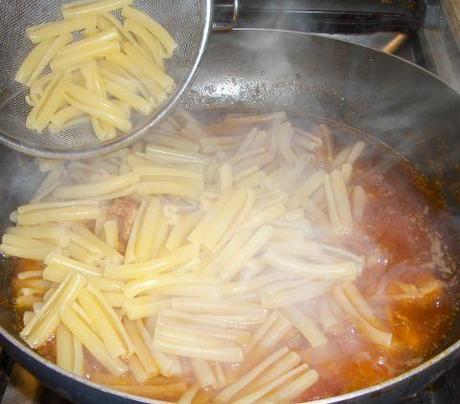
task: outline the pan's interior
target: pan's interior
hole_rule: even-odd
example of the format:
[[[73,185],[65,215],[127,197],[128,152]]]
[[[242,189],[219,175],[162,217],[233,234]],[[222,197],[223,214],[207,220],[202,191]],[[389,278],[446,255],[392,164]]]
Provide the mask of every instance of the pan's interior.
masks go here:
[[[457,156],[460,151],[460,137],[458,133],[460,126],[460,96],[430,74],[398,59],[369,49],[319,36],[263,31],[237,31],[229,34],[220,34],[212,37],[198,77],[184,104],[193,110],[203,110],[228,108],[241,110],[249,106],[253,108],[284,110],[299,113],[308,112],[345,123],[372,135],[409,160],[427,179],[444,207],[439,217],[445,232],[449,236],[450,253],[460,258],[460,223],[458,217],[460,210],[460,166]],[[41,176],[34,167],[33,160],[1,147],[0,164],[0,201],[2,208],[0,226],[3,230],[8,223],[8,214],[19,204],[26,201],[38,184]],[[0,324],[13,338],[17,338],[14,313],[5,305],[0,305]],[[8,295],[9,281],[7,271],[2,269],[0,287],[3,303]],[[457,321],[443,347],[444,349],[460,338],[460,321]]]

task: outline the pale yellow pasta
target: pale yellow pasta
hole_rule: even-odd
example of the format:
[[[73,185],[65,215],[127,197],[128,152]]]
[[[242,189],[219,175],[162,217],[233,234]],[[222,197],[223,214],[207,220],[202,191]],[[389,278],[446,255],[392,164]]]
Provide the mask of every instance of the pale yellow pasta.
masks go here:
[[[171,57],[174,50],[177,46],[176,42],[174,40],[168,32],[159,24],[150,17],[135,9],[131,7],[126,7],[121,11],[124,17],[133,21],[143,26],[151,32],[161,43],[163,47],[164,57],[168,58]]]
[[[107,258],[108,262],[113,263],[121,263],[123,260],[123,258],[119,252],[108,244],[99,238],[92,232],[86,227],[81,224],[77,223],[72,225],[73,232],[79,236],[94,248],[94,250]]]
[[[311,318],[304,314],[298,309],[294,306],[290,306],[282,309],[282,312],[295,328],[297,328],[308,341],[311,346],[315,348],[327,344],[327,339],[320,329]]]
[[[64,325],[60,324],[56,330],[56,364],[60,367],[72,373],[74,369],[74,343],[73,337],[71,333]]]
[[[166,99],[167,95],[165,90],[147,73],[133,60],[125,54],[121,52],[111,54],[106,58],[109,62],[117,65],[125,69],[130,73],[131,73],[136,80],[140,90],[145,89],[144,93],[144,97],[148,94],[154,97],[157,103],[162,103]],[[149,96],[145,97],[148,98]]]
[[[85,199],[111,193],[131,186],[137,183],[139,180],[138,176],[134,173],[123,174],[103,181],[85,184],[69,186],[64,186],[57,189],[54,193],[54,197],[61,199]]]
[[[192,199],[193,200],[198,200],[202,192],[202,188],[198,182],[189,180],[185,181],[181,180],[175,181],[155,181],[139,182],[136,186],[137,192],[141,195],[168,195]]]
[[[161,211],[161,202],[155,198],[150,198],[148,201],[136,239],[135,252],[137,261],[146,261],[153,257],[153,245],[156,233],[151,230],[159,226]]]
[[[211,387],[217,387],[217,382],[216,377],[209,363],[203,360],[199,359],[195,359],[191,358],[190,361],[195,377],[201,386],[202,388]]]
[[[228,386],[222,391],[216,397],[218,401],[224,402],[228,402],[236,395],[250,383],[260,375],[268,368],[275,363],[289,351],[287,348],[284,347],[279,350],[275,352],[262,362],[234,383]]]
[[[30,27],[26,31],[27,36],[33,43],[37,43],[50,38],[69,33],[95,27],[97,22],[95,16],[88,16],[86,17],[76,18],[69,21],[65,21],[53,22]]]
[[[132,4],[134,0],[81,0],[71,3],[65,4],[61,6],[61,10],[64,18],[69,19],[90,15],[103,13],[112,11]]]
[[[148,100],[138,95],[134,92],[110,80],[104,79],[104,83],[107,93],[117,99],[121,100],[134,109],[140,112],[145,115],[150,114],[153,109],[155,105],[152,100]]]
[[[26,123],[26,127],[30,129],[34,129],[40,132],[47,126],[58,109],[65,96],[65,88],[72,78],[67,73],[62,76],[56,76],[48,85],[43,95],[27,117]]]
[[[203,274],[172,273],[174,274],[163,274],[139,278],[128,282],[124,287],[124,291],[128,297],[134,297],[144,292],[149,291],[166,286],[177,284],[183,284],[210,285],[217,286],[221,285],[221,281],[218,277],[202,275]]]
[[[141,25],[127,18],[124,23],[124,28],[129,32],[135,35],[135,36],[140,43],[143,49],[149,53],[155,61],[157,65],[160,70],[164,71],[164,66],[162,46],[156,37],[150,33],[148,29]]]
[[[132,125],[130,121],[126,118],[125,114],[117,105],[101,96],[82,87],[71,83],[68,83],[66,87],[66,93],[65,98],[70,105],[75,107],[90,115],[98,118],[109,123],[122,131],[127,131],[131,129]]]
[[[135,320],[147,317],[153,316],[159,313],[162,309],[170,306],[170,299],[160,298],[156,299],[151,296],[138,296],[140,297],[130,298],[125,300],[123,304],[123,308],[126,312],[127,316],[130,320]]]
[[[73,125],[83,122],[88,119],[84,112],[77,108],[71,106],[67,106],[59,110],[55,114],[51,119],[50,125],[49,127],[51,131],[58,131]]]
[[[158,369],[156,365],[155,361],[147,347],[144,342],[134,321],[126,319],[123,322],[124,329],[126,330],[127,334],[132,342],[133,346],[133,350],[135,354],[141,363],[145,371],[153,376],[158,373]]]
[[[113,327],[110,320],[109,320],[96,299],[92,294],[85,289],[83,289],[79,294],[78,301],[83,309],[86,313],[94,327],[96,333],[103,342],[110,355],[114,357],[126,356],[128,352],[122,341]]]
[[[59,323],[59,313],[65,304],[71,304],[76,298],[78,294],[84,285],[85,281],[83,277],[77,274],[69,274],[61,284],[53,295],[31,319],[21,332],[20,335],[31,347],[38,347],[48,340],[53,334]]]
[[[182,245],[184,241],[187,237],[192,229],[197,225],[202,216],[200,212],[195,212],[188,215],[180,217],[178,221],[172,229],[166,241],[165,246],[166,250],[172,251],[176,249]]]
[[[174,80],[164,72],[160,69],[157,66],[153,60],[135,46],[128,42],[123,44],[123,50],[128,58],[133,62],[137,64],[141,67],[141,70],[145,76],[153,80],[159,84],[167,93],[171,92],[174,88]]]
[[[153,238],[153,242],[151,248],[150,258],[156,258],[162,250],[168,236],[169,226],[168,222],[164,214],[160,212],[158,219],[156,231]],[[183,265],[186,263],[176,264],[176,267]],[[191,262],[193,261],[188,261]]]
[[[298,376],[308,370],[308,365],[304,364],[293,369],[270,383],[265,386],[259,388],[249,394],[234,401],[234,403],[243,404],[250,404],[265,396],[268,393],[277,388],[281,386],[285,383],[290,379],[294,377]]]
[[[162,257],[148,261],[136,263],[128,263],[124,265],[106,265],[104,272],[104,276],[111,279],[132,279],[144,277],[150,275],[160,274],[166,272],[171,269],[186,263],[198,255],[198,251],[197,247],[191,244],[187,244]]]
[[[246,202],[248,196],[246,190],[237,190],[230,195],[226,201],[224,206],[215,219],[215,222],[210,224],[210,226],[206,229],[207,233],[203,240],[203,245],[210,250],[213,250],[216,245],[229,229],[236,219],[238,215],[243,208]]]
[[[101,364],[115,376],[120,376],[128,370],[127,366],[120,359],[112,357],[109,353],[101,340],[97,336],[78,316],[73,309],[68,306],[62,310],[61,320],[64,324],[72,333]]]
[[[309,388],[319,380],[319,374],[314,370],[308,370],[300,376],[290,381],[283,381],[284,383],[270,392],[269,394],[264,397],[264,401],[276,403],[277,402],[288,402],[295,399],[301,393]]]
[[[57,38],[49,39],[37,45],[24,61],[15,76],[15,80],[30,87],[32,86],[39,77],[53,57],[67,44],[72,41],[72,36],[69,34],[59,35]]]

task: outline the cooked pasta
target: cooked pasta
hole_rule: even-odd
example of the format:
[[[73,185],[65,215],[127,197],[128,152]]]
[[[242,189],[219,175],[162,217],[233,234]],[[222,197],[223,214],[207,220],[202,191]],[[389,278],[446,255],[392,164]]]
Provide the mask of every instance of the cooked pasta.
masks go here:
[[[165,60],[172,57],[177,44],[168,32],[151,17],[132,7],[133,0],[81,0],[61,5],[61,11],[64,19],[31,27],[26,30],[27,37],[36,45],[18,69],[15,80],[30,88],[25,100],[32,108],[26,119],[27,128],[41,132],[48,129],[52,132],[57,132],[89,120],[96,136],[102,143],[132,129],[131,110],[144,115],[149,115],[165,101],[175,88],[174,80],[165,72]],[[121,9],[121,20],[111,14]]]
[[[428,354],[426,340],[397,325],[405,318],[413,322],[410,312],[401,312],[404,302],[425,307],[437,307],[432,300],[447,302],[447,289],[434,271],[401,269],[401,262],[391,267],[382,231],[401,231],[374,221],[375,207],[383,192],[380,177],[364,176],[360,161],[367,156],[364,141],[336,146],[331,128],[322,122],[308,131],[297,127],[285,113],[228,116],[205,125],[182,109],[141,142],[100,159],[54,164],[41,159],[38,166],[47,176],[32,200],[11,214],[14,225],[7,228],[0,245],[1,253],[17,258],[21,267],[14,279],[15,305],[23,320],[20,336],[32,349],[51,349],[60,368],[124,392],[182,403],[213,402],[230,403],[295,402],[324,397],[371,383],[354,379],[364,368],[377,382],[411,367],[400,362],[400,356],[414,360]],[[104,97],[121,91],[118,98],[135,109],[150,108],[154,101],[137,94],[137,83],[129,80],[127,56],[115,53],[116,64],[111,66],[109,57],[101,63],[87,63],[80,78],[91,85],[71,84],[64,95],[76,111],[65,110],[59,125],[74,117],[80,104],[92,110],[91,121],[100,129],[130,124],[118,103]],[[123,0],[89,1],[63,7],[66,22],[81,21],[131,3]],[[116,40],[121,34],[107,17],[101,30],[59,50],[60,57]],[[128,30],[136,37],[148,38],[161,32],[127,7],[122,13],[129,18]],[[154,51],[163,57],[174,50],[170,40],[163,33]],[[375,360],[389,366],[385,374],[376,373]],[[156,82],[162,92],[170,85],[161,74]],[[393,194],[381,204],[401,203]],[[49,85],[58,85],[63,76],[52,76]],[[341,378],[334,378],[335,367],[340,368]],[[405,259],[421,259],[422,255],[407,255]],[[38,30],[37,39],[49,32]],[[139,79],[148,72],[138,69]],[[93,88],[97,95],[87,100]],[[31,71],[24,71],[24,78],[30,77]],[[144,30],[134,28],[142,22]]]

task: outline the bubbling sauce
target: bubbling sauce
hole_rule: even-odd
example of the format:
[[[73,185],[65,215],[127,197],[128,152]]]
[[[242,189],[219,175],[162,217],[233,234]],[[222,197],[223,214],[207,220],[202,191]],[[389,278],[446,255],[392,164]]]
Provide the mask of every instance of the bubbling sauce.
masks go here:
[[[342,147],[352,145],[355,140],[364,140],[367,144],[365,152],[354,165],[350,188],[361,186],[366,192],[367,200],[361,219],[355,222],[353,232],[338,237],[322,231],[313,234],[315,240],[332,245],[345,246],[353,254],[366,257],[362,273],[353,283],[371,308],[378,326],[392,334],[391,346],[378,345],[367,338],[358,324],[340,311],[336,304],[329,307],[336,321],[324,332],[327,336],[327,344],[312,347],[298,330],[291,328],[269,351],[285,346],[300,356],[303,361],[320,376],[317,381],[292,401],[299,402],[335,396],[380,383],[417,366],[440,350],[451,329],[457,311],[454,298],[448,284],[455,270],[445,250],[444,236],[436,226],[437,204],[426,197],[423,191],[415,185],[417,174],[410,164],[381,144],[360,135],[352,129],[330,121],[326,121],[332,135],[330,139],[316,128],[321,119],[310,117],[309,123],[302,122],[301,128],[322,138],[324,146],[316,151],[320,164],[327,170],[328,154],[336,155]],[[177,400],[188,386],[197,382],[188,360],[181,358],[183,371],[180,377],[167,378],[160,375],[139,384],[130,372],[118,377],[111,376],[85,349],[85,376],[89,379],[132,394],[166,400]],[[122,241],[126,245],[139,202],[129,196],[112,201],[108,211],[121,223]],[[254,350],[241,363],[222,366],[228,384],[246,374],[269,353]],[[30,286],[30,281],[17,279],[18,273],[43,269],[42,261],[11,259],[15,272],[13,283],[15,293]],[[220,121],[212,120],[207,127],[208,132],[229,136],[248,128],[243,126],[227,128]],[[314,320],[327,296],[296,305]],[[214,402],[221,388],[201,388],[191,403]],[[51,361],[56,361],[55,342],[53,337],[37,351]],[[30,306],[16,308],[19,319]],[[313,195],[312,199],[321,204],[321,196]],[[249,332],[254,333],[258,327],[250,327]],[[18,327],[23,328],[22,319]]]

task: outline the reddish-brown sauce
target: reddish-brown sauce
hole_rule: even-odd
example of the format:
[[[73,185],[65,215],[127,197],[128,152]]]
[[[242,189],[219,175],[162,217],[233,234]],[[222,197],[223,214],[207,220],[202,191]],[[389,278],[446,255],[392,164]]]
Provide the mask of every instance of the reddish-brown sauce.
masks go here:
[[[391,348],[380,347],[363,338],[358,329],[345,319],[340,325],[335,335],[328,335],[328,344],[320,348],[310,348],[297,332],[292,332],[280,343],[300,353],[307,363],[319,373],[320,379],[314,386],[298,397],[298,402],[328,397],[349,392],[379,383],[415,367],[439,349],[449,331],[456,312],[454,300],[447,289],[441,261],[433,259],[432,248],[433,240],[438,234],[427,209],[427,201],[408,176],[400,174],[412,170],[407,164],[392,155],[393,163],[388,164],[388,151],[379,146],[371,151],[363,161],[355,167],[354,185],[362,185],[369,197],[361,225],[345,243],[358,254],[370,256],[363,274],[356,283],[359,289],[381,321],[394,336]],[[134,218],[135,201],[124,198],[114,202],[108,213],[108,217],[119,221],[122,243],[126,243]],[[86,369],[91,379],[102,384],[119,385],[122,390],[136,384],[133,378],[129,375],[116,379],[106,374],[98,364],[91,360],[86,363]],[[414,285],[420,291],[427,291],[421,298],[396,298],[403,293],[400,285]],[[40,269],[41,264],[33,261],[19,260],[16,271]],[[40,353],[50,360],[54,360],[54,340],[40,349]],[[139,389],[136,394],[152,397],[153,392]],[[208,402],[207,393],[202,391],[199,402]],[[161,385],[161,377],[147,383]],[[391,166],[383,172],[374,168]],[[242,363],[241,370],[249,365]]]

